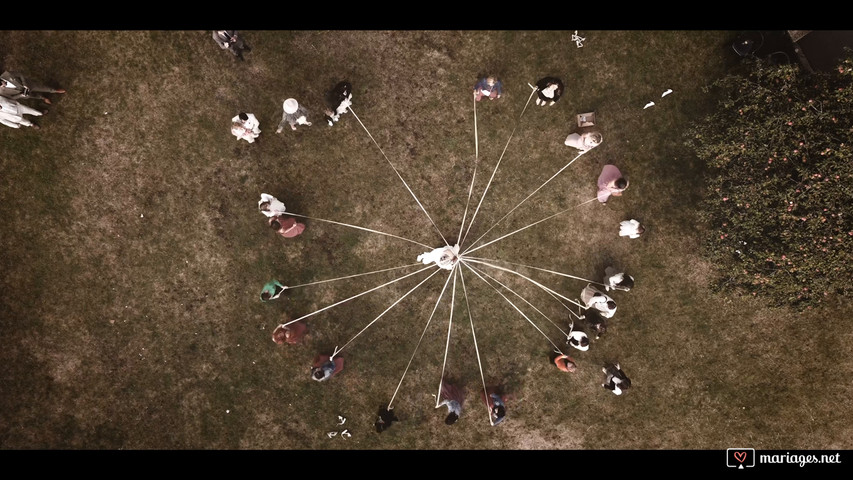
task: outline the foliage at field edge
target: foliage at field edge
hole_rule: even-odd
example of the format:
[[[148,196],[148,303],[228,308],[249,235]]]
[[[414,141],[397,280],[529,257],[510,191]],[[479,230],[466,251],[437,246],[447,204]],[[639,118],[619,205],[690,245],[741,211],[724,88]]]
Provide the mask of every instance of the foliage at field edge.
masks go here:
[[[708,167],[705,196],[700,207],[700,217],[709,224],[712,236],[705,241],[706,252],[717,266],[719,275],[713,281],[713,288],[766,298],[774,306],[788,305],[807,310],[833,295],[849,295],[853,290],[853,161],[851,154],[853,126],[853,57],[850,51],[833,73],[808,73],[792,65],[772,65],[762,61],[748,61],[741,72],[728,74],[704,89],[717,96],[717,109],[687,130],[685,142]]]

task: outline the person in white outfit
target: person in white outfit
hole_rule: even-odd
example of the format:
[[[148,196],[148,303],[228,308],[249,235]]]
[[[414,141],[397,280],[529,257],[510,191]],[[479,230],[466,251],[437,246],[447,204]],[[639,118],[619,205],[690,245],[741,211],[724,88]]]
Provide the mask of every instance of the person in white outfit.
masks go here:
[[[574,133],[569,134],[564,142],[566,146],[569,146],[577,149],[584,153],[600,145],[603,139],[601,134],[597,132],[587,132],[582,134]]]
[[[249,113],[240,113],[232,119],[231,133],[236,136],[238,140],[241,139],[245,140],[250,143],[254,143],[255,140],[261,132],[259,128],[259,122],[253,114]]]
[[[634,285],[634,280],[631,276],[619,271],[615,268],[609,265],[605,270],[605,275],[604,282],[606,291],[615,290],[630,291]]]
[[[26,106],[15,100],[9,99],[4,97],[0,97],[0,123],[8,126],[12,128],[19,128],[22,126],[27,126],[36,129],[40,128],[23,115],[41,116],[43,113],[33,108]]]
[[[636,219],[631,219],[620,222],[620,227],[619,236],[627,236],[632,239],[635,239],[639,237],[644,233],[645,229]]]
[[[617,307],[612,298],[597,289],[590,284],[589,284],[581,291],[581,300],[586,306],[588,308],[594,309],[600,312],[602,317],[607,318],[612,318],[615,313]]]
[[[275,133],[282,133],[285,124],[289,124],[292,130],[296,130],[296,125],[303,125],[310,126],[313,124],[307,120],[308,111],[305,107],[300,105],[296,99],[288,98],[283,103],[283,114],[282,119]]]
[[[285,213],[285,205],[280,201],[274,197],[268,194],[262,193],[258,206],[261,213],[268,217],[277,217]]]

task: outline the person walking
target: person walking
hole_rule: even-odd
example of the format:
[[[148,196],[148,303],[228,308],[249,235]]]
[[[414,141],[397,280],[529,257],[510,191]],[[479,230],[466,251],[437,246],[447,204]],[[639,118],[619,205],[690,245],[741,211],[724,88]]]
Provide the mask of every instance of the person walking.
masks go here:
[[[580,330],[572,330],[567,337],[567,344],[581,351],[587,351],[590,344],[589,339],[586,333]]]
[[[442,383],[441,392],[441,401],[437,404],[435,408],[446,406],[448,410],[448,414],[445,420],[445,424],[450,425],[454,424],[460,418],[462,411],[462,406],[464,402],[464,390],[461,388],[451,383]]]
[[[62,94],[67,92],[63,89],[55,89],[36,82],[31,81],[20,72],[4,71],[0,76],[0,96],[14,100],[29,99],[40,99],[46,104],[53,103],[42,93],[55,93]]]
[[[490,414],[490,423],[492,426],[496,426],[502,422],[505,418],[506,414],[505,395],[499,394],[496,388],[488,388],[484,394],[484,399],[488,406]]]
[[[285,124],[289,124],[292,130],[296,130],[297,129],[296,125],[303,125],[310,126],[313,124],[307,120],[308,111],[293,98],[288,98],[283,103],[283,114],[282,119],[275,133],[282,133]]]
[[[300,343],[303,339],[307,330],[307,325],[301,321],[298,321],[287,325],[283,324],[278,325],[272,334],[272,339],[275,343],[280,345],[285,343],[290,344],[295,344]]]
[[[602,387],[613,392],[616,395],[621,395],[623,391],[631,387],[631,381],[624,372],[623,372],[619,363],[606,363],[602,369],[606,376],[605,382]]]
[[[641,225],[638,221],[634,219],[620,221],[620,227],[619,236],[626,236],[631,239],[635,239],[640,237],[645,231],[645,227]]]
[[[243,56],[243,52],[250,52],[251,48],[246,43],[242,36],[236,30],[214,30],[212,36],[221,49],[228,51],[241,61],[245,60]]]
[[[352,85],[346,81],[340,81],[327,95],[326,101],[329,107],[324,112],[324,118],[330,127],[340,119],[340,115],[345,114],[352,104]]]
[[[391,427],[394,422],[399,420],[393,411],[393,407],[381,406],[377,413],[377,419],[374,424],[377,433],[381,433]]]
[[[601,144],[603,139],[602,135],[598,132],[593,131],[591,132],[586,132],[582,134],[572,133],[568,135],[564,143],[566,145],[577,149],[581,151],[581,153],[585,153]]]
[[[282,237],[289,238],[295,237],[301,234],[306,228],[304,224],[296,222],[296,221],[293,217],[278,216],[269,218],[269,223],[272,229],[277,231]]]
[[[583,318],[591,331],[595,334],[595,339],[597,340],[606,333],[607,329],[606,320],[598,310],[591,308],[589,308],[583,311]]]
[[[15,100],[4,97],[0,97],[0,123],[13,128],[19,128],[23,126],[31,127],[37,130],[41,127],[33,123],[23,115],[41,116],[43,113],[30,107],[26,106]]]
[[[581,291],[581,301],[585,304],[588,309],[594,309],[599,311],[604,318],[612,318],[617,308],[616,303],[608,296],[590,284],[589,284]]]
[[[261,198],[258,205],[261,213],[268,217],[277,217],[285,213],[286,208],[284,204],[276,198],[271,195],[265,193],[261,193]]]
[[[311,370],[311,375],[313,380],[320,382],[325,381],[343,370],[344,360],[341,356],[333,359],[328,355],[324,355],[318,354],[315,358]]]
[[[262,302],[265,302],[279,298],[279,296],[288,288],[274,279],[264,285],[260,294],[260,298]]]
[[[604,166],[597,182],[598,188],[597,198],[600,203],[606,204],[611,196],[621,196],[623,191],[628,187],[628,181],[622,175],[619,169],[614,165],[609,164]]]
[[[236,136],[238,140],[243,139],[250,143],[254,143],[255,140],[261,132],[259,128],[259,121],[252,113],[240,113],[231,119],[231,133]]]
[[[492,75],[480,78],[474,87],[474,95],[475,101],[479,102],[484,97],[489,98],[491,101],[502,96],[502,82]]]
[[[567,355],[563,354],[559,354],[553,359],[553,363],[557,366],[559,370],[566,372],[571,373],[575,372],[577,368],[575,361]]]
[[[559,78],[547,76],[540,79],[536,84],[538,97],[535,104],[543,106],[547,105],[552,106],[559,100],[563,93],[564,89],[563,83]]]
[[[611,266],[605,267],[605,273],[604,282],[606,291],[615,290],[630,291],[634,285],[634,281],[633,277],[622,272]]]

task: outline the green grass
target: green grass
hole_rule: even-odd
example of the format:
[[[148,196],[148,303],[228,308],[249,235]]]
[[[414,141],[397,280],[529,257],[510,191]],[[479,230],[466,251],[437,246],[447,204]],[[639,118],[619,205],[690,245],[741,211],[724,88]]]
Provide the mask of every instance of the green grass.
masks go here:
[[[67,89],[38,121],[42,130],[0,128],[0,238],[2,274],[0,328],[4,336],[0,444],[5,449],[716,449],[745,445],[758,449],[850,449],[853,434],[848,404],[853,343],[844,320],[853,312],[845,299],[803,314],[763,307],[760,300],[710,292],[713,269],[699,251],[705,231],[694,215],[705,171],[681,144],[681,131],[713,103],[700,90],[732,65],[732,31],[588,31],[584,48],[577,48],[566,31],[244,31],[253,51],[239,64],[214,44],[209,31],[1,31],[3,65]],[[270,231],[256,206],[261,192],[277,196],[295,213],[358,225],[438,246],[442,240],[388,163],[396,167],[448,240],[456,239],[475,162],[471,86],[486,71],[504,80],[504,97],[476,105],[479,155],[469,220],[498,160],[502,158],[466,246],[576,155],[562,143],[580,112],[594,110],[605,142],[563,172],[488,234],[482,243],[595,197],[595,180],[603,164],[616,163],[632,182],[625,195],[604,206],[591,202],[475,252],[477,256],[537,266],[599,281],[607,264],[625,267],[638,281],[635,290],[613,294],[620,307],[607,333],[586,352],[570,352],[580,367],[574,375],[563,374],[547,361],[553,345],[494,291],[466,270],[464,276],[486,383],[503,384],[511,394],[507,422],[493,429],[479,400],[482,383],[464,298],[458,285],[445,373],[468,388],[463,417],[451,428],[442,423],[447,409],[433,409],[444,361],[449,316],[448,291],[406,371],[446,276],[439,274],[356,337],[362,329],[424,277],[418,275],[308,318],[309,334],[303,345],[277,346],[269,337],[282,319],[300,317],[396,277],[392,272],[290,290],[276,302],[260,303],[259,288],[271,278],[294,285],[412,263],[423,248],[403,241],[309,219],[303,236],[283,240]],[[353,110],[384,152],[385,158],[351,112],[331,129],[320,120],[324,92],[343,78],[354,84]],[[490,271],[566,330],[566,308],[516,277]],[[312,382],[307,371],[315,354],[344,344],[345,370],[327,383]],[[526,106],[531,84],[546,74],[563,78],[567,93],[554,107]],[[250,111],[260,119],[262,133],[256,144],[238,143],[228,132],[229,121],[238,111]],[[314,126],[274,134],[288,96],[308,106]],[[601,363],[618,359],[635,386],[619,398],[602,389]],[[518,270],[574,299],[586,283],[530,270]],[[372,430],[376,410],[392,400],[401,422],[379,436]],[[618,238],[618,221],[634,217],[649,228],[640,240]],[[529,307],[518,305],[561,348],[560,332]],[[327,438],[340,414],[346,417],[351,439]]]

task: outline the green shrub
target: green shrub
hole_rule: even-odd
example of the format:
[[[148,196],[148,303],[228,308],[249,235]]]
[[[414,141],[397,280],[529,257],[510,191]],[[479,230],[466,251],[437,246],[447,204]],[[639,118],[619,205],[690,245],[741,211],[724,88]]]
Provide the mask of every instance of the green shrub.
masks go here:
[[[741,73],[726,75],[704,90],[718,96],[716,110],[688,129],[686,143],[707,166],[706,190],[699,215],[708,223],[710,235],[705,244],[707,253],[718,268],[719,275],[714,280],[713,287],[766,298],[773,304],[809,308],[829,296],[850,294],[853,289],[853,168],[851,153],[853,126],[853,58],[848,56],[833,73],[808,73],[792,65],[773,66],[761,61],[747,61]]]

